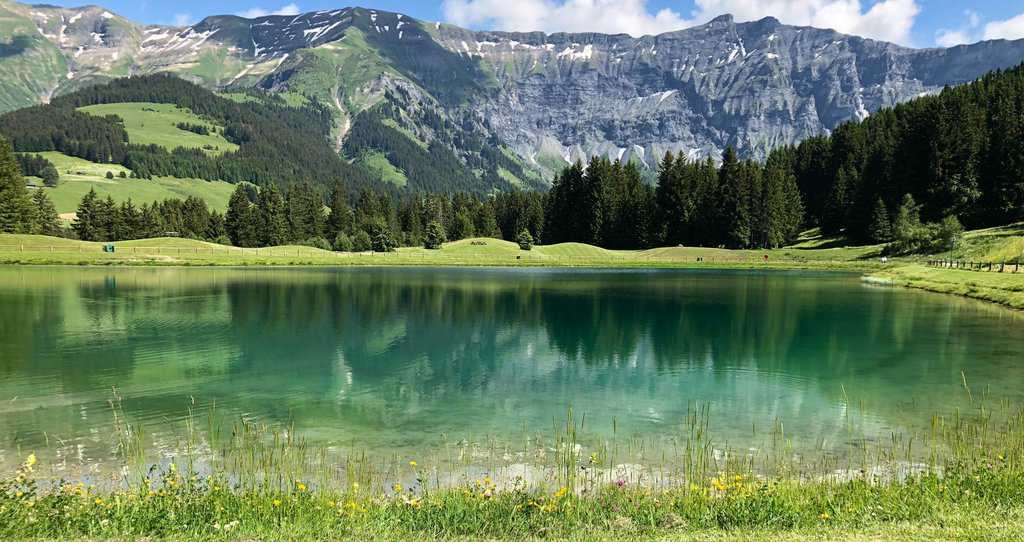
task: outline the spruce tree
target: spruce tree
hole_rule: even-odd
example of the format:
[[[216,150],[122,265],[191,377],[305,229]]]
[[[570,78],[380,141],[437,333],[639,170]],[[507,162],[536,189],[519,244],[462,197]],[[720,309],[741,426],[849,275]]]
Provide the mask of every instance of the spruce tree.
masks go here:
[[[347,203],[347,195],[341,182],[336,182],[332,188],[329,201],[330,214],[328,216],[326,224],[326,233],[332,240],[342,233],[347,233],[351,230],[352,222],[352,217],[351,212]]]
[[[239,184],[235,189],[229,201],[228,208],[225,218],[225,228],[232,245],[240,247],[249,247],[256,246],[257,240],[254,235],[255,230],[253,226],[254,218],[254,212],[248,197],[248,192],[243,185]]]
[[[446,241],[445,231],[442,225],[436,221],[431,221],[427,226],[424,247],[428,249],[436,250],[441,248]]]
[[[36,221],[34,233],[50,236],[59,236],[62,230],[58,214],[53,203],[43,190],[37,190],[32,194],[33,203],[36,209]]]
[[[21,173],[20,165],[14,156],[10,145],[6,139],[0,138],[0,233],[25,233],[31,231],[34,225],[34,209]]]
[[[276,184],[272,183],[261,189],[258,208],[259,218],[259,235],[261,246],[279,246],[287,244],[289,240],[289,228],[286,204]]]
[[[871,218],[870,233],[872,240],[876,243],[884,243],[889,242],[892,238],[892,228],[887,207],[881,198],[878,198]]]
[[[719,187],[720,191],[718,205],[719,215],[717,232],[722,243],[732,248],[742,248],[749,245],[751,234],[751,219],[749,208],[751,195],[750,190],[753,183],[751,167],[740,162],[734,149],[729,146],[723,156],[723,162],[719,172]]]
[[[82,199],[76,213],[76,218],[72,226],[79,239],[85,241],[97,241],[101,240],[101,222],[98,196],[94,189],[91,189]]]

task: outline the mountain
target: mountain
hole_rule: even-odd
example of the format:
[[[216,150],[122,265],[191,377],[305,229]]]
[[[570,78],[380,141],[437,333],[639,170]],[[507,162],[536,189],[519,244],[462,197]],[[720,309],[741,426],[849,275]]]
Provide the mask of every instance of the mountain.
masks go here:
[[[990,70],[1013,66],[1024,60],[1024,41],[997,40],[946,49],[913,49],[816,28],[786,26],[771,18],[742,24],[725,15],[701,26],[655,36],[476,32],[445,24],[419,21],[397,13],[355,8],[252,19],[217,15],[185,28],[135,24],[99,6],[70,9],[3,2],[0,9],[0,110],[46,102],[87,85],[127,75],[167,72],[220,92],[262,89],[294,105],[317,103],[332,113],[331,143],[351,160],[398,184],[411,180],[424,189],[443,189],[446,177],[469,174],[484,189],[539,186],[565,163],[595,155],[640,162],[653,170],[666,150],[690,156],[718,156],[726,146],[735,146],[742,155],[763,159],[772,148],[829,132],[845,121],[863,119],[875,110],[978,78]]]

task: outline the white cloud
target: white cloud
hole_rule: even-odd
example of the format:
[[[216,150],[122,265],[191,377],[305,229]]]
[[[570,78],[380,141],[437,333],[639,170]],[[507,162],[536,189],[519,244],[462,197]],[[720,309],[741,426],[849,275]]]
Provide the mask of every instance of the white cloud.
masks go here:
[[[985,39],[1005,39],[1012,40],[1024,38],[1024,12],[1014,17],[1007,20],[988,23],[985,27],[984,32]]]
[[[731,13],[739,20],[754,20],[770,15],[787,24],[830,28],[844,33],[904,44],[910,44],[910,33],[920,9],[915,0],[880,0],[867,8],[858,0],[697,0],[698,9],[703,17],[712,17],[719,13]]]
[[[910,32],[920,8],[914,0],[880,0],[867,7],[859,0],[696,0],[696,8],[689,16],[667,9],[652,14],[645,0],[523,0],[513,2],[508,0],[445,0],[442,5],[446,19],[453,24],[520,31],[621,32],[633,35],[652,34],[676,30],[705,22],[721,14],[732,13],[738,21],[756,20],[771,15],[788,24],[833,28],[841,32],[905,44],[910,42]]]
[[[655,34],[687,27],[692,24],[676,12],[668,9],[652,14],[647,7],[646,0],[475,0],[445,0],[442,5],[446,19],[455,24],[465,26],[484,26],[497,29],[522,31],[627,33],[634,35]]]
[[[253,7],[243,12],[235,13],[239,16],[250,19],[268,16],[269,15],[279,15],[283,16],[298,15],[301,11],[300,7],[295,3],[291,3],[276,10],[272,11],[259,7]]]
[[[969,43],[973,41],[967,31],[961,30],[940,29],[936,34],[935,43],[942,47],[952,47],[958,45]]]
[[[191,14],[185,13],[179,13],[173,15],[173,26],[180,27],[190,26],[194,20]]]

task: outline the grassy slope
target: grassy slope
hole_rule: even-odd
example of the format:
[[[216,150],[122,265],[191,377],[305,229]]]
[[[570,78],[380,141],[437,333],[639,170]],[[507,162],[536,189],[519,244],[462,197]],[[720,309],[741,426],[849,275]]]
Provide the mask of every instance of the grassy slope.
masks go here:
[[[380,176],[382,181],[391,183],[397,186],[405,186],[409,180],[403,171],[392,164],[384,153],[377,151],[364,152],[364,153],[356,159],[356,163],[360,164],[373,171],[377,172]]]
[[[68,70],[67,63],[58,49],[40,34],[34,23],[26,15],[27,7],[0,2],[0,44],[4,44],[0,62],[0,113],[36,104],[43,98],[49,98],[66,77]]]
[[[867,279],[873,282],[883,283],[972,298],[995,303],[1012,308],[1024,310],[1024,267],[1019,268],[1015,265],[1024,255],[1024,223],[968,232],[962,244],[954,252],[932,256],[931,258],[952,259],[998,264],[1013,262],[1004,273],[997,273],[930,267],[925,264],[928,257],[913,258],[871,275]]]
[[[804,251],[734,251],[698,248],[673,248],[642,251],[612,251],[577,243],[535,247],[533,251],[523,251],[514,243],[493,239],[464,240],[447,244],[439,251],[405,247],[391,254],[362,254],[334,253],[303,247],[279,247],[263,249],[241,249],[182,239],[153,239],[116,243],[122,249],[113,255],[101,252],[102,243],[92,243],[38,236],[0,235],[0,263],[49,264],[118,264],[141,265],[153,264],[210,265],[402,265],[467,266],[640,267],[727,267],[750,268],[869,269],[878,264],[858,259],[835,260],[831,255]],[[763,259],[765,253],[770,256],[767,265]]]
[[[166,177],[159,177],[151,180],[131,179],[122,179],[116,176],[123,171],[130,175],[130,170],[115,164],[98,164],[56,152],[32,153],[41,154],[54,164],[60,175],[60,184],[55,188],[44,188],[60,213],[74,213],[83,197],[92,188],[101,197],[111,196],[118,203],[130,198],[137,204],[150,203],[171,198],[184,198],[194,196],[201,198],[213,209],[225,211],[234,186],[228,183]],[[105,175],[110,170],[116,178],[110,181]],[[29,180],[38,187],[40,182]]]
[[[98,116],[116,115],[122,119],[131,143],[144,145],[155,144],[170,150],[178,147],[195,148],[210,147],[209,154],[215,155],[237,150],[238,146],[230,142],[218,133],[212,132],[222,128],[202,119],[189,111],[170,104],[140,103],[98,104],[81,108],[81,111]],[[177,123],[185,123],[203,125],[210,129],[212,133],[208,135],[201,135],[177,128]]]

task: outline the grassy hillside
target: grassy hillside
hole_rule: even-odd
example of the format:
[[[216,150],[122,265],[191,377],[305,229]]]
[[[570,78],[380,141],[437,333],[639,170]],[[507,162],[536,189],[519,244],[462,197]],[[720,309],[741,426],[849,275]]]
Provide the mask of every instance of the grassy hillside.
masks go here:
[[[212,155],[235,151],[239,148],[221,135],[222,127],[203,119],[186,109],[170,104],[144,103],[115,103],[94,105],[79,108],[79,110],[97,116],[115,115],[121,119],[128,134],[130,143],[146,145],[157,145],[170,150],[179,147],[203,149]],[[204,126],[210,131],[210,135],[202,135],[178,128],[179,123]]]
[[[58,87],[65,79],[68,72],[67,61],[58,48],[42,36],[32,21],[13,5],[0,2],[0,36],[8,38],[0,41],[0,86],[0,112],[8,111],[32,105],[51,97]]]
[[[289,246],[258,249],[243,249],[184,239],[170,238],[117,242],[118,251],[112,254],[102,252],[103,243],[84,242],[40,236],[16,235],[0,235],[0,263],[48,264],[209,265],[298,265],[455,266],[548,266],[552,267],[777,268],[843,269],[860,270],[876,268],[880,265],[873,259],[849,258],[842,260],[831,259],[829,255],[809,255],[802,252],[774,251],[730,251],[704,248],[660,249],[645,251],[611,251],[583,244],[571,243],[536,247],[531,251],[522,251],[515,243],[494,239],[470,239],[448,243],[440,250],[429,250],[417,247],[400,249],[392,253],[337,253],[304,247]],[[765,263],[764,254],[770,255]]]
[[[102,199],[110,195],[116,202],[122,202],[130,198],[137,204],[150,203],[174,198],[181,199],[194,196],[204,200],[212,210],[225,211],[234,185],[225,182],[159,177],[149,180],[125,178],[118,177],[121,172],[132,173],[118,164],[100,164],[54,152],[38,153],[53,163],[60,175],[60,184],[54,188],[40,188],[46,191],[60,214],[75,212],[82,198],[93,188]],[[29,182],[38,187],[42,186],[41,180],[30,178]],[[105,178],[108,171],[116,175],[113,180]]]
[[[983,300],[1016,309],[1024,309],[1024,266],[1018,267],[1017,263],[1024,264],[1024,223],[968,232],[958,249],[946,254],[934,255],[930,258],[954,259],[997,264],[1008,262],[1013,264],[1005,268],[1003,273],[985,272],[931,267],[926,265],[927,257],[909,258],[897,265],[871,275],[868,279],[872,281]]]

